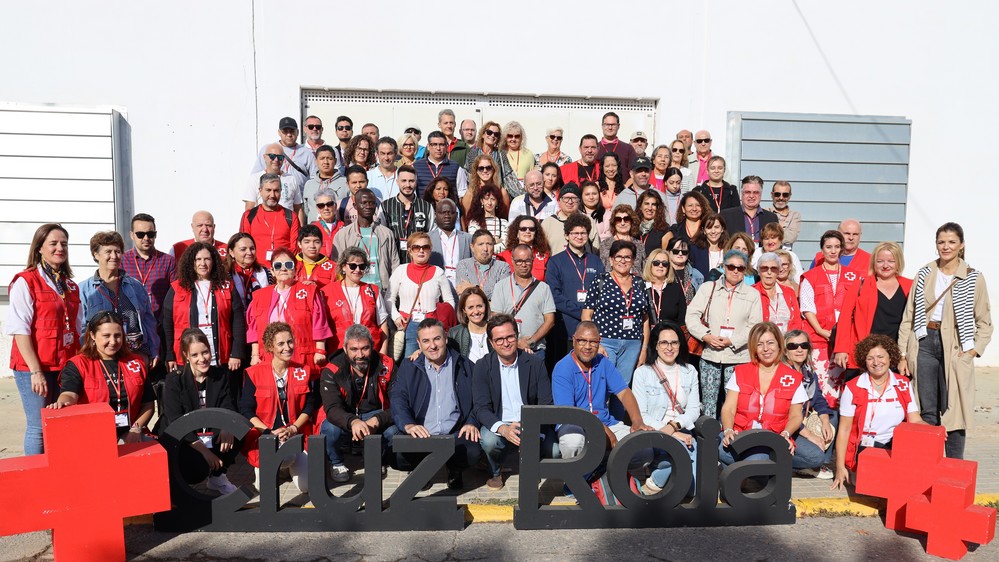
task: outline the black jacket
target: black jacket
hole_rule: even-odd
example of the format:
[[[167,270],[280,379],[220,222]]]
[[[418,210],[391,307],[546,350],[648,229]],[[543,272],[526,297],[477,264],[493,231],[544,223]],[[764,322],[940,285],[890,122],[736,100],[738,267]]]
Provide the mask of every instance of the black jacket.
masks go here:
[[[718,214],[725,219],[726,229],[729,236],[741,232],[747,232],[745,225],[745,215],[741,206],[724,209]],[[752,238],[760,239],[760,233],[766,224],[774,223],[778,223],[778,218],[775,213],[760,208],[756,211],[759,217],[759,229]]]
[[[480,425],[489,429],[498,421],[502,421],[502,387],[498,355],[492,351],[476,363],[473,372],[473,414]],[[553,405],[553,400],[550,379],[543,361],[536,356],[519,350],[517,364],[519,375],[519,383],[522,400],[525,405]]]
[[[713,197],[711,189],[705,181],[691,190],[702,194],[708,199],[711,210],[717,213],[727,208],[741,207],[741,200],[737,188],[733,185],[723,181],[723,185],[720,191],[721,209],[717,208],[717,202],[714,198],[719,195],[717,191]]]
[[[356,395],[352,372],[346,353],[340,353],[322,370],[319,384],[323,407],[328,421],[346,431],[350,431],[350,424],[356,419],[360,419],[358,415],[380,409],[383,411],[375,416],[382,431],[392,424],[391,414],[383,398],[387,399],[391,381],[392,361],[373,350],[369,359],[369,371],[366,389],[362,389],[363,399]]]
[[[166,377],[163,400],[165,424],[161,424],[161,430],[184,415],[200,408],[197,386],[192,373],[190,366],[186,366],[180,374],[170,374]],[[215,366],[211,366],[207,374],[206,381],[206,408],[223,408],[237,412],[234,396],[229,386],[228,370]],[[197,441],[197,437],[193,432],[184,437],[186,442],[191,443]]]

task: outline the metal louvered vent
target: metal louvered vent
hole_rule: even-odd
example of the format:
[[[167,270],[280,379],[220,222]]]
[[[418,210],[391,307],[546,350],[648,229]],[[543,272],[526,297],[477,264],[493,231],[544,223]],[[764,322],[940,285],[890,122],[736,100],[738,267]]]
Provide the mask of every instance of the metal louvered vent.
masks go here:
[[[593,98],[589,99],[581,97],[540,97],[518,96],[489,96],[488,101],[489,105],[495,107],[513,107],[559,109],[573,109],[615,111],[629,110],[636,111],[654,111],[656,107],[656,100],[639,100],[617,99]]]
[[[472,106],[480,104],[480,97],[472,95],[452,94],[437,94],[426,92],[356,91],[338,91],[302,90],[303,106],[309,107],[309,102],[355,103],[397,104],[395,103],[425,104],[437,106]]]

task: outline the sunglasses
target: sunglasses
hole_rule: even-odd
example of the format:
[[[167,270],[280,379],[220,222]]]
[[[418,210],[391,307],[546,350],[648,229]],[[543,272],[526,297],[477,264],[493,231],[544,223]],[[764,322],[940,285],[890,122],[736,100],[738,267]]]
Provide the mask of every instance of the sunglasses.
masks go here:
[[[494,170],[492,166],[479,166],[475,169],[480,172],[485,172]]]
[[[806,350],[810,349],[810,342],[804,342],[800,343],[787,343],[785,348],[789,351],[792,351],[800,349],[804,349]]]
[[[355,271],[359,269],[362,271],[366,270],[368,268],[368,264],[364,264],[354,263],[353,262],[344,264],[352,271]]]
[[[272,268],[276,271],[286,270],[291,271],[295,269],[295,263],[292,261],[276,261],[272,263]]]
[[[266,155],[271,159],[269,160],[275,161],[275,160],[280,162],[285,160],[286,156],[283,154],[279,154],[267,153]]]
[[[519,227],[519,231],[522,232],[534,232],[536,231],[536,227],[532,226],[526,226],[528,227],[521,226],[523,227]]]
[[[746,271],[746,266],[744,265],[725,264],[725,268],[729,271],[733,272],[737,271],[741,273]]]
[[[674,255],[678,255],[682,256],[689,255],[690,251],[689,250],[678,249],[674,249],[669,251]]]
[[[694,141],[698,144],[706,144],[711,142],[713,140],[710,138],[706,138],[708,139],[698,139]]]
[[[775,273],[779,271],[779,266],[760,266],[756,269],[762,273],[767,272],[771,272]]]
[[[772,198],[775,199],[785,199],[790,198],[791,194],[790,192],[783,193],[779,192],[772,192]]]
[[[305,127],[309,130],[322,130],[324,126],[320,125],[313,124],[309,124]]]
[[[501,134],[500,133],[499,131],[487,130],[484,133],[485,136],[497,137]]]
[[[404,133],[410,134],[414,134],[418,135],[421,134],[421,130],[414,128],[409,128],[404,131]]]
[[[670,150],[674,153],[684,153],[686,149],[684,148],[673,148]]]
[[[328,208],[336,208],[336,203],[330,202],[326,202],[318,203],[319,202],[315,203],[315,207],[320,210],[322,210]]]
[[[518,134],[509,134],[505,137],[508,139],[520,139],[522,135]]]
[[[655,267],[665,267],[669,265],[669,262],[664,260],[651,260],[651,265]]]
[[[337,125],[336,128],[337,131],[350,131],[352,130],[352,126],[348,125],[345,126]]]
[[[617,217],[614,217],[614,222],[617,223],[629,223],[631,222],[631,218],[626,216],[621,216]]]
[[[143,239],[147,237],[154,239],[157,237],[157,231],[153,230],[154,231],[138,231],[134,232],[135,236],[139,239]]]
[[[410,249],[416,252],[423,251],[428,251],[431,249],[431,245],[413,245],[408,247],[410,248]]]
[[[549,135],[548,138],[553,141],[561,141],[563,140],[563,136]]]

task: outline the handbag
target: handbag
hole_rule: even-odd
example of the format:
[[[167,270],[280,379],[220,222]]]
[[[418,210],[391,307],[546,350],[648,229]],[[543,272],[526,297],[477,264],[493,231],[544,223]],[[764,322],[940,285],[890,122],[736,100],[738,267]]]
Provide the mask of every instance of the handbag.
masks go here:
[[[406,328],[395,332],[392,339],[391,346],[391,356],[397,363],[402,360],[405,349],[405,340]],[[426,281],[426,271],[421,278],[417,292],[410,310],[406,318],[411,321],[413,311],[419,302],[420,295],[422,291],[423,286]]]
[[[804,425],[807,430],[814,435],[821,437],[822,435],[822,423],[819,414],[813,409],[809,408],[809,413],[805,418]],[[823,450],[824,451],[828,450],[835,440],[835,438],[824,445]]]

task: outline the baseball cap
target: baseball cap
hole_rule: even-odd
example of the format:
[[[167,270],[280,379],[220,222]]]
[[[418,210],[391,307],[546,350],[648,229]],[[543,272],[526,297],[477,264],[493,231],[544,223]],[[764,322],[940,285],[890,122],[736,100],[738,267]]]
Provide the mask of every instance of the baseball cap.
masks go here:
[[[288,129],[298,129],[297,123],[295,119],[291,117],[282,117],[279,123],[279,130]]]
[[[653,168],[651,160],[647,157],[643,156],[639,156],[634,160],[632,168],[633,171],[636,171],[640,169],[646,169],[650,170]]]
[[[631,141],[638,139],[648,140],[648,136],[642,131],[637,131],[631,135]]]

